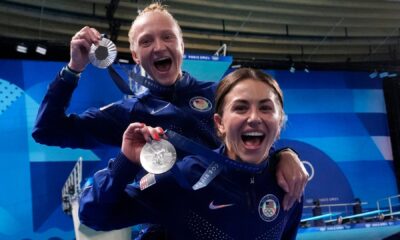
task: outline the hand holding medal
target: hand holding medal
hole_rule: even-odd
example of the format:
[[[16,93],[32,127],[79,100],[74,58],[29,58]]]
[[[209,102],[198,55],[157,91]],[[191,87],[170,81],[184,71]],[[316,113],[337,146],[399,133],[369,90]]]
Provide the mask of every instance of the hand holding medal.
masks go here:
[[[142,123],[131,123],[123,135],[122,151],[128,159],[135,163],[140,163],[147,172],[155,174],[160,174],[168,171],[172,168],[176,161],[176,151],[173,145],[165,139],[160,138],[164,133],[163,129],[158,127],[156,128],[149,127]]]
[[[85,26],[74,35],[71,40],[70,45],[70,51],[71,57],[68,66],[75,71],[81,72],[85,69],[87,64],[90,62],[95,66],[99,68],[106,68],[110,66],[115,61],[117,54],[117,49],[114,43],[110,40],[106,38],[104,34],[100,34],[96,29]]]

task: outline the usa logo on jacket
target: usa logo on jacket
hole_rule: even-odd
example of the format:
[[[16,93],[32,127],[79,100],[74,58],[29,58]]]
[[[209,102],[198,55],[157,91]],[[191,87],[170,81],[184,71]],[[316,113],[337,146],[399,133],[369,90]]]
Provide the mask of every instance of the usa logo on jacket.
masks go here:
[[[196,97],[191,98],[189,103],[191,108],[194,110],[202,112],[208,111],[212,109],[212,105],[211,101],[204,97],[200,96],[196,96]]]
[[[266,194],[260,201],[258,209],[259,215],[261,219],[267,222],[271,222],[276,219],[278,215],[280,210],[280,206],[278,198],[275,195],[271,194]]]

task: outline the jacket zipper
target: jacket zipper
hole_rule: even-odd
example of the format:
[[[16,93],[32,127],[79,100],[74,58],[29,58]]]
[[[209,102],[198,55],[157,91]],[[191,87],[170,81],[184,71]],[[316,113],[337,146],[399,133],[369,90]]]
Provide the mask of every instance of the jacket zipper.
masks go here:
[[[249,215],[251,215],[255,212],[259,210],[258,209],[256,206],[255,191],[255,179],[254,175],[252,176],[251,176],[249,180],[249,184],[248,188],[246,192],[247,198],[247,202],[248,208],[250,213],[253,213]],[[252,234],[248,231],[252,227],[247,224],[245,229],[247,234]],[[247,222],[247,223],[251,222],[250,220],[245,222]]]
[[[248,206],[251,212],[254,212],[256,207],[255,190],[255,179],[254,175],[250,177],[249,186],[249,188],[247,192],[248,204]]]

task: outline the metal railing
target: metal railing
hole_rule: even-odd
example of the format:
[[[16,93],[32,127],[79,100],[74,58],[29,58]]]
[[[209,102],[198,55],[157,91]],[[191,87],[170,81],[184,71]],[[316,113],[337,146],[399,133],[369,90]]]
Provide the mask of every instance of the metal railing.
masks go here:
[[[389,211],[389,213],[385,214],[384,215],[384,216],[388,216],[392,219],[393,219],[395,215],[400,215],[400,203],[399,205],[400,199],[400,195],[394,195],[396,196],[392,196],[385,198],[384,198],[377,200],[377,209],[380,210],[386,207]],[[387,203],[386,205],[384,204]]]
[[[62,208],[65,214],[71,215],[72,213],[72,208],[71,201],[76,198],[77,198],[81,191],[82,171],[82,164],[83,160],[81,156],[74,166],[65,183],[63,186],[62,191]]]

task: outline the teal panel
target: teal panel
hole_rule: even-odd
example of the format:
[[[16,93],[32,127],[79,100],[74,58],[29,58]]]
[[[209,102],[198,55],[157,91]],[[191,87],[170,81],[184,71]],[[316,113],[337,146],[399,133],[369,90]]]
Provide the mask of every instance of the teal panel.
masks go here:
[[[364,137],[336,137],[314,138],[299,138],[295,140],[297,140],[308,143],[323,151],[324,152],[337,162],[357,161],[364,160],[366,161],[371,160],[383,160],[384,158],[372,138],[368,136]]]
[[[383,93],[381,89],[357,89],[355,90],[349,89],[284,89],[285,107],[285,111],[290,114],[291,113],[347,113],[351,112],[370,113],[386,113]]]
[[[183,67],[182,65],[183,70],[188,72],[197,79],[203,81],[219,81],[223,77],[225,73],[228,69],[232,62],[232,57],[221,57],[189,55],[185,55],[185,58],[183,62]]]
[[[384,98],[383,91],[380,89],[365,89],[361,90],[353,90],[354,100],[354,112],[361,113],[386,113],[385,99]]]

